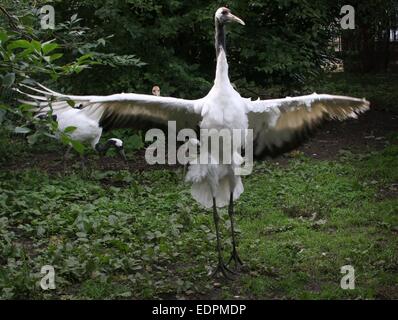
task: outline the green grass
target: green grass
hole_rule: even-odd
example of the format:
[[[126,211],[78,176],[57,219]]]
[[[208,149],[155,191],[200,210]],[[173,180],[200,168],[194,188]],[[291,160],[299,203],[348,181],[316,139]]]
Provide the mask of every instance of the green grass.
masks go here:
[[[258,163],[253,174],[243,180],[246,191],[236,205],[236,218],[239,229],[239,252],[247,267],[235,281],[221,281],[221,288],[213,288],[214,281],[207,275],[216,262],[214,229],[211,213],[200,208],[190,196],[189,186],[182,183],[182,172],[178,170],[155,170],[142,173],[120,172],[93,172],[87,177],[82,177],[80,173],[52,175],[33,169],[14,172],[0,171],[0,298],[59,299],[202,298],[252,298],[313,299],[398,298],[398,202],[396,188],[398,181],[398,146],[393,144],[382,152],[360,155],[345,154],[337,161],[318,161],[303,157],[291,160],[285,167],[267,162]],[[40,270],[43,265],[54,265],[56,273],[56,291],[42,291],[38,284],[41,277]],[[340,289],[340,268],[346,264],[354,266],[356,273],[356,290]],[[223,208],[220,212],[224,221],[222,229],[226,258],[230,249],[227,212]]]

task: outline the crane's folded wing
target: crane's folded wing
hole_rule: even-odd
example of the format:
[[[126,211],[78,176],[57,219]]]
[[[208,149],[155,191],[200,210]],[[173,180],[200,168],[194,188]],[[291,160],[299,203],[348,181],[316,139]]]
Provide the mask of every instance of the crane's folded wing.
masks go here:
[[[159,124],[167,124],[168,121],[177,121],[177,128],[189,128],[196,129],[199,122],[202,106],[201,99],[197,100],[190,100],[158,96],[130,93],[115,94],[106,96],[87,96],[65,95],[51,90],[38,83],[41,89],[24,85],[24,87],[37,93],[34,95],[18,90],[18,91],[33,100],[21,100],[21,102],[27,103],[38,107],[37,112],[44,113],[50,110],[49,103],[55,113],[63,112],[73,105],[78,108],[88,116],[107,128],[111,128],[132,127],[144,121]],[[73,100],[73,104],[69,103]]]
[[[254,154],[259,157],[264,156],[274,156],[291,150],[298,146],[321,121],[326,119],[343,120],[349,118],[356,118],[358,114],[362,113],[369,109],[369,102],[364,99],[360,99],[343,96],[320,94],[306,95],[308,96],[290,97],[282,99],[259,100],[248,102],[248,106],[249,128],[253,129],[254,145]]]

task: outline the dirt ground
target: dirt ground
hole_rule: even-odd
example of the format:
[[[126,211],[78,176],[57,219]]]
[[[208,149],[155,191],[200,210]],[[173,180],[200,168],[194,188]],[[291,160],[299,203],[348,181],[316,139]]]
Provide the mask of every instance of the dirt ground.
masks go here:
[[[349,150],[352,152],[364,152],[383,149],[386,145],[388,136],[398,132],[398,115],[382,110],[373,109],[359,117],[358,119],[341,122],[327,122],[320,129],[313,138],[299,148],[299,150],[311,157],[319,159],[335,159],[339,154],[339,150]]]
[[[388,144],[388,136],[394,133],[398,133],[398,113],[393,113],[381,109],[373,108],[368,112],[355,119],[342,122],[332,121],[324,123],[317,131],[313,137],[296,150],[289,154],[286,154],[272,160],[283,164],[290,158],[302,153],[313,158],[323,160],[332,160],[337,158],[342,150],[348,150],[355,153],[364,153],[382,149]],[[140,150],[135,153],[133,157],[129,156],[128,166],[116,157],[105,157],[101,158],[91,155],[87,157],[87,167],[100,170],[117,170],[126,169],[137,171],[152,169],[167,168],[171,169],[179,167],[177,166],[159,165],[151,166],[146,163],[145,158],[145,150]],[[37,153],[33,155],[29,155],[28,159],[21,158],[20,160],[7,165],[2,169],[9,170],[17,170],[34,167],[51,173],[64,172],[64,166],[62,163],[62,154],[53,153]],[[80,162],[77,156],[68,159],[66,167],[68,168],[80,166]]]

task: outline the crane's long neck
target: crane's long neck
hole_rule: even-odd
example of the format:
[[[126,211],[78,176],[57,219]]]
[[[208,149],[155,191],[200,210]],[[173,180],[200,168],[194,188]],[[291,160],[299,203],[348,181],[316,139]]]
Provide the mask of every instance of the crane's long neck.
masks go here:
[[[110,148],[114,146],[110,143],[110,140],[107,141],[107,142],[103,144],[97,143],[94,147],[95,150],[99,153],[105,155]]]
[[[221,49],[225,51],[223,52],[226,52],[226,42],[225,29],[224,24],[221,24],[216,18],[215,25],[215,29],[216,27],[215,34],[215,40],[216,56],[218,57],[221,50]]]
[[[225,29],[224,24],[219,23],[216,18],[216,28],[215,43],[217,59],[216,74],[215,84],[230,83],[228,72],[228,65],[226,55],[226,40]]]

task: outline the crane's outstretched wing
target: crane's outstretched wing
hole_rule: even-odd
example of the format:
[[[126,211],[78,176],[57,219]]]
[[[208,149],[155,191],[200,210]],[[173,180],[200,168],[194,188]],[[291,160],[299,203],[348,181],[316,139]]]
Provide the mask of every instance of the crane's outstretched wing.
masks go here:
[[[35,94],[29,94],[20,90],[16,90],[33,100],[22,100],[20,101],[38,107],[35,112],[42,113],[47,112],[52,108],[55,114],[59,113],[72,107],[70,101],[86,115],[107,128],[112,128],[131,127],[144,122],[148,122],[160,124],[167,124],[167,121],[177,121],[177,128],[190,128],[195,129],[199,122],[202,106],[202,100],[189,100],[167,97],[130,93],[126,93],[103,96],[87,96],[65,95],[51,90],[38,83],[41,89],[25,85],[24,87],[35,92]]]
[[[263,156],[267,155],[274,156],[291,150],[298,146],[308,135],[308,133],[318,125],[322,120],[327,119],[343,120],[349,118],[357,118],[357,115],[369,109],[369,102],[364,99],[360,99],[349,97],[314,93],[310,95],[280,99],[260,100],[248,102],[248,106],[249,128],[253,129],[254,145],[254,154],[257,156]]]

